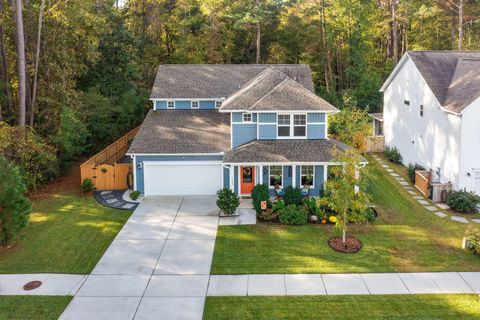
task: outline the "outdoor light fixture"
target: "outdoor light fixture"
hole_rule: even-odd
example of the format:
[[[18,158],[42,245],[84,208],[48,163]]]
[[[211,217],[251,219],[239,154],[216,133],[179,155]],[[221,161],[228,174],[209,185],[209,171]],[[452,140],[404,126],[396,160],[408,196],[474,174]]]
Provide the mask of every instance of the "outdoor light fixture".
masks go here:
[[[141,169],[142,167],[143,169],[143,162],[139,162],[137,166],[137,168]]]

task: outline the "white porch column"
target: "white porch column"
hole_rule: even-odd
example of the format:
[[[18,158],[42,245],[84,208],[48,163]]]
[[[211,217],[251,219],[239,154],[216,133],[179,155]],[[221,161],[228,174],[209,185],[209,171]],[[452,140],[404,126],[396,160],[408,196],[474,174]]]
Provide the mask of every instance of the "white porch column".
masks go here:
[[[292,185],[295,189],[296,187],[296,165],[292,165]]]
[[[229,186],[232,191],[234,191],[234,166],[232,165],[230,165],[229,176],[229,182],[230,186]]]
[[[259,179],[260,177],[259,182],[261,184],[263,184],[263,165],[260,165],[259,168]]]

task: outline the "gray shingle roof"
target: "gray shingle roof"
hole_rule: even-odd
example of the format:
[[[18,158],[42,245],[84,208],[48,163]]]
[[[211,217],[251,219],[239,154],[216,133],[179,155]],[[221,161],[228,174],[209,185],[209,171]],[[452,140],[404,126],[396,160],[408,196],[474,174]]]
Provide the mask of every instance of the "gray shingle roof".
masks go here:
[[[410,57],[434,94],[442,106],[451,111],[456,112],[460,112],[478,97],[480,97],[480,84],[479,86],[480,64],[475,62],[480,58],[480,51],[413,51],[407,53]]]
[[[157,153],[161,154],[168,153],[174,154],[191,153],[217,153],[224,152],[230,149],[230,115],[220,113],[216,110],[175,110],[155,111],[151,110],[147,115],[140,129],[126,154],[148,154]]]
[[[251,111],[290,110],[309,110],[336,111],[336,108],[286,75],[273,68],[268,68],[247,83],[237,92],[228,98],[222,105],[220,109],[224,111],[247,110]]]
[[[155,81],[152,90],[151,99],[165,99],[170,98],[174,99],[211,98],[224,98],[228,97],[237,91],[250,80],[267,68],[275,68],[296,81],[309,90],[313,92],[313,84],[311,76],[311,71],[308,65],[289,64],[269,65],[268,64],[262,65],[249,64],[241,65],[216,64],[207,65],[188,65],[160,65],[158,69]]]
[[[236,148],[225,153],[224,160],[225,163],[278,162],[329,162],[334,160],[332,153],[335,146],[340,152],[352,148],[334,139],[326,140],[321,140],[256,140]]]

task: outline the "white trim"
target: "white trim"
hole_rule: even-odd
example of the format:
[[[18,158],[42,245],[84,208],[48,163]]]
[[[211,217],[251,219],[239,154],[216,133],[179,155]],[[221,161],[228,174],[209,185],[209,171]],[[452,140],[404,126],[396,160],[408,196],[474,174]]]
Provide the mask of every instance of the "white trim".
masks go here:
[[[329,140],[327,139],[329,139],[328,136],[328,116],[329,115],[325,114],[325,139]]]
[[[136,157],[135,155],[131,156],[133,157],[133,180],[134,184],[133,188],[136,192],[137,191],[137,187],[136,170],[137,168]]]
[[[281,167],[281,178],[282,182],[280,186],[279,187],[283,189],[284,177],[284,166],[282,165],[269,165],[268,168],[268,179],[267,184],[269,188],[270,189],[274,189],[274,186],[271,186],[270,183],[270,167],[272,166],[276,166]]]
[[[223,101],[226,99],[224,98],[220,98],[216,97],[218,98],[149,98],[150,101],[157,101],[176,100],[183,100],[181,101],[189,100],[208,101]]]
[[[292,114],[305,113],[337,113],[339,112],[338,108],[337,110],[307,110],[303,109],[293,110],[252,110],[248,109],[234,110],[225,110],[219,109],[220,112],[225,113],[241,113],[245,112],[266,113],[279,113]]]
[[[299,187],[302,188],[303,188],[302,181],[302,171],[303,167],[305,167],[309,166],[313,167],[313,183],[310,187],[310,189],[314,189],[315,187],[315,182],[316,170],[315,165],[301,165],[300,168],[300,183]]]
[[[308,123],[307,119],[308,117],[307,113],[294,113],[290,114],[282,113],[278,113],[277,116],[276,138],[277,140],[284,139],[307,139],[308,135]],[[279,126],[282,127],[287,127],[287,125],[280,125],[278,122],[278,117],[281,115],[289,115],[290,117],[289,127],[290,131],[290,135],[288,136],[279,136],[278,134],[278,130]],[[296,115],[300,115],[305,116],[305,135],[303,136],[294,136],[294,128],[297,127],[303,127],[303,125],[295,125],[294,122],[294,116]]]
[[[323,188],[325,191],[325,183],[328,179],[328,165],[324,165],[324,173]]]
[[[198,100],[193,100],[189,101],[191,102],[191,109],[200,109],[200,101]],[[197,107],[193,107],[193,104],[196,102],[197,103]]]
[[[244,112],[243,114],[242,112],[242,123],[244,123],[249,124],[254,123],[253,120],[253,114],[248,112]],[[249,121],[245,121],[245,116],[246,116],[248,115],[250,116],[250,120]]]
[[[295,165],[290,166],[292,167],[292,185],[295,189],[296,187],[296,168],[297,166]]]
[[[276,125],[278,124],[274,122],[270,122],[266,123],[260,122],[257,121],[259,125]]]
[[[238,168],[237,173],[237,177],[238,193],[239,197],[241,194],[241,175],[240,170],[241,172],[241,166],[237,166]]]
[[[205,156],[218,155],[222,155],[226,154],[223,152],[219,152],[221,153],[181,153],[177,154],[169,153],[128,153],[125,155],[136,156]]]
[[[167,110],[171,110],[176,109],[176,101],[174,100],[166,100],[166,108]],[[172,102],[173,102],[173,108],[169,108],[169,103]]]
[[[259,174],[260,180],[259,179],[261,185],[262,184],[264,183],[263,178],[263,165],[259,165],[259,169],[260,175]]]
[[[271,166],[280,165],[286,165],[286,166],[295,164],[298,165],[340,165],[343,163],[337,162],[224,162],[225,164],[238,165],[244,165],[248,166],[255,165]],[[370,162],[366,161],[363,161],[358,163],[362,164],[367,164]]]
[[[148,165],[155,165],[159,166],[166,165],[209,165],[216,164],[220,165],[224,163],[220,160],[218,161],[143,161],[143,166]]]

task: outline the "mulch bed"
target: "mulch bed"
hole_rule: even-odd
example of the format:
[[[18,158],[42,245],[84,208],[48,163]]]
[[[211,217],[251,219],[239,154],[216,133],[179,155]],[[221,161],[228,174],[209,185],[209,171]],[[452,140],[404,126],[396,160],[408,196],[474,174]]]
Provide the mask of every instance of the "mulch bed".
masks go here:
[[[334,237],[328,240],[328,243],[331,248],[338,252],[347,253],[356,253],[360,251],[362,247],[362,244],[360,240],[356,238],[351,236],[347,236],[346,238],[346,242],[344,244],[342,241],[342,237],[340,236],[338,237]]]

